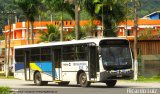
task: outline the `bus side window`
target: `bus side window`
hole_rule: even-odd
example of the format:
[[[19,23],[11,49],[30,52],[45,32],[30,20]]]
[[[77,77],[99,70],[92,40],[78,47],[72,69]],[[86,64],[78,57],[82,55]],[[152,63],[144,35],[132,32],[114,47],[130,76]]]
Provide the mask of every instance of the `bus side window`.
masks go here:
[[[75,53],[75,46],[71,45],[69,46],[64,46],[63,49],[63,61],[74,61],[76,57],[74,53]]]
[[[83,61],[88,59],[87,51],[88,53],[88,46],[84,44],[80,45],[77,45],[76,48],[76,53],[75,51],[76,56],[76,60],[77,60],[80,61],[78,60]]]
[[[40,60],[40,48],[32,48],[31,51],[31,62],[41,61]]]
[[[47,47],[43,47],[45,48],[41,48],[41,61],[51,61],[51,48]]]
[[[88,59],[87,50],[88,52],[88,46],[85,44],[79,44],[81,45],[76,45],[64,46],[63,49],[63,61],[83,61]]]
[[[60,68],[61,66],[61,49],[54,49],[54,58],[55,66],[56,68]]]
[[[24,49],[16,49],[15,52],[15,59],[16,63],[24,63]]]

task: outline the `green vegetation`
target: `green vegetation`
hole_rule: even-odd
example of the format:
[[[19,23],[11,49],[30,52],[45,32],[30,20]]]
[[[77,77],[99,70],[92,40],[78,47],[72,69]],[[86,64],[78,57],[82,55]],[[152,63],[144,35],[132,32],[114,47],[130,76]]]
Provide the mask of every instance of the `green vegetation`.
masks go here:
[[[31,36],[32,42],[32,44],[34,44],[34,40],[33,29],[33,24],[35,20],[35,17],[37,17],[39,12],[39,10],[43,9],[41,7],[42,4],[41,1],[37,0],[14,0],[14,4],[16,4],[23,12],[26,17],[28,23],[26,24],[28,24],[27,29],[27,40],[28,44],[30,44],[29,41],[29,34],[30,36],[29,31],[29,21],[31,24],[31,34],[32,38]]]
[[[54,26],[50,24],[51,25],[47,25],[47,32],[42,30],[39,31],[40,35],[41,33],[40,40],[39,42],[45,42],[58,41],[60,40],[60,34],[57,26]]]
[[[137,81],[144,82],[160,82],[160,76],[150,77],[146,77],[148,78],[141,76],[139,76]]]
[[[43,2],[45,9],[46,7],[46,11],[42,11],[42,13],[46,14],[43,12],[49,11],[50,15],[54,15],[52,14],[55,13],[60,12],[60,15],[58,20],[61,20],[61,23],[63,23],[64,17],[63,19],[64,15],[62,14],[66,13],[71,16],[72,20],[75,16],[75,14],[73,8],[74,10],[74,5],[66,2],[66,0],[64,3],[64,0],[43,0],[44,4]],[[60,37],[60,41],[63,41],[63,24],[61,24]]]
[[[0,94],[11,94],[10,89],[9,87],[0,87]]]
[[[160,0],[140,0],[141,4],[141,8],[138,10],[138,12],[139,17],[142,17],[156,11],[160,11],[160,5],[159,7],[160,1]]]
[[[23,13],[14,3],[13,5],[13,0],[0,0],[0,30],[1,32],[3,28],[4,30],[4,25],[7,25],[8,23],[8,21],[9,15],[6,14],[7,12],[16,11],[17,14],[16,15],[19,21],[24,21],[25,17],[23,14]],[[13,16],[12,18],[12,22],[14,22],[15,21]]]
[[[0,36],[0,40],[4,40],[5,38],[5,37],[2,33]]]
[[[39,30],[40,35],[41,33],[40,40],[39,42],[44,42],[59,41],[60,39],[60,35],[59,31],[58,26],[54,26],[51,24],[49,25],[47,25],[47,31],[41,30]],[[94,29],[95,29],[95,26],[91,23],[89,24],[88,24],[80,28],[81,29],[79,33],[80,40],[81,39],[82,39],[88,36],[90,36],[90,32]],[[64,35],[63,40],[72,40],[76,38],[75,35],[75,29],[71,30],[73,31],[64,31],[63,33]]]
[[[70,0],[30,0],[32,1],[26,0],[0,0],[1,4],[0,5],[0,12],[2,13],[2,11],[5,13],[12,11],[16,11],[17,13],[16,15],[18,19],[18,21],[26,21],[26,19],[30,20],[32,22],[40,20],[63,20],[71,20],[75,19],[74,7],[74,3],[72,2],[73,3],[66,2]],[[131,0],[82,0],[79,7],[80,11],[80,20],[90,20],[97,19],[102,20],[102,14],[104,17],[104,26],[105,36],[115,36],[115,32],[112,31],[116,31],[117,23],[120,22],[126,18],[127,11],[128,13],[128,18],[133,18],[131,8],[133,8],[133,6]],[[138,16],[141,17],[145,16],[146,15],[155,11],[159,11],[160,7],[159,5],[160,1],[158,0],[138,0],[141,2],[141,6],[138,11]],[[7,20],[9,17],[7,14],[1,14],[0,16],[0,29],[4,28],[4,25],[8,24]],[[12,18],[12,22],[16,21],[15,20],[13,16]],[[13,1],[19,2],[16,5],[14,2]],[[21,4],[25,1],[25,5]],[[59,6],[63,5],[63,9]],[[128,7],[125,6],[128,4]],[[103,8],[103,13],[102,10],[102,6]],[[61,1],[65,1],[64,3]],[[32,38],[33,40],[33,35]]]
[[[0,74],[0,79],[14,79],[14,76],[8,76],[8,78],[4,77],[6,76],[1,76]]]
[[[128,3],[130,3],[126,1],[128,0],[94,0],[93,3],[95,6],[95,10],[94,8],[96,15],[97,13],[98,19],[103,21],[103,27],[104,25],[103,31],[104,31],[103,35],[108,37],[109,36],[116,36],[116,31],[115,33],[118,23],[119,23],[125,20],[126,16],[126,9],[130,9],[125,6]]]
[[[137,81],[131,80],[128,82],[132,81],[130,82],[160,82],[160,76],[151,77],[147,77],[139,76]]]
[[[14,76],[9,76],[6,78],[5,74],[4,73],[0,73],[0,79],[10,79],[14,79]]]
[[[152,28],[145,28],[144,30],[140,30],[140,35],[138,37],[139,40],[152,40],[150,39],[155,40],[156,40],[160,38],[160,31],[157,32],[159,33],[155,35],[151,32],[155,30]]]

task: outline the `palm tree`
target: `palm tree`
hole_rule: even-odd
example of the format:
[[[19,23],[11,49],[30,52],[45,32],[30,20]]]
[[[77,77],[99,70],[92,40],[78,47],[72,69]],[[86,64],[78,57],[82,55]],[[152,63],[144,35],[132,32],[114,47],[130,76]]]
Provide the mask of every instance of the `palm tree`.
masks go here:
[[[60,40],[63,41],[63,13],[65,12],[69,14],[73,19],[74,17],[74,12],[73,8],[74,6],[69,4],[68,2],[65,2],[65,0],[44,0],[44,2],[48,8],[52,10],[53,11],[57,12],[61,12],[60,18],[61,22],[61,27],[60,36]]]
[[[97,27],[95,26],[93,21],[96,19],[98,19],[98,16],[95,12],[95,7],[96,9],[95,5],[92,0],[84,0],[84,2],[82,4],[84,5],[84,9],[89,13],[90,17],[89,21],[90,19],[90,23],[86,26],[85,26],[80,29],[84,29],[82,30],[85,31],[88,33],[87,36],[91,36],[91,32]]]
[[[40,39],[39,43],[40,42],[45,42],[58,41],[60,40],[60,33],[58,29],[58,26],[54,26],[51,24],[49,25],[47,25],[47,31],[40,30],[39,33],[41,34]]]
[[[102,24],[104,27],[103,31],[105,32],[103,32],[104,34],[102,35],[107,36],[115,36],[115,32],[114,32],[116,28],[117,24],[118,23],[124,20],[125,16],[125,10],[124,12],[125,8],[124,3],[123,1],[125,0],[92,0],[94,1],[90,0],[85,0],[86,3],[89,3],[85,5],[86,8],[91,15],[91,16],[100,20],[102,20]]]
[[[94,31],[95,27],[94,25],[91,25],[91,23],[80,27],[79,38],[79,39],[83,39],[87,37],[87,36],[91,36],[91,34],[90,34],[93,29]],[[71,40],[76,39],[76,37],[75,32],[76,32],[74,28],[72,31],[68,31],[64,36],[64,39],[67,40]]]
[[[33,44],[34,42],[33,29],[33,25],[35,18],[35,16],[37,16],[39,11],[41,7],[41,0],[14,0],[15,4],[16,4],[20,7],[18,8],[21,8],[25,15],[27,20],[27,26],[28,24],[27,29],[27,43],[30,44],[29,39],[30,35],[29,30],[29,22],[31,22],[31,27],[32,25],[31,29],[32,41]]]
[[[75,39],[76,38],[75,33],[75,29],[73,29],[73,30],[68,32],[64,34],[64,40],[68,41],[71,40]]]

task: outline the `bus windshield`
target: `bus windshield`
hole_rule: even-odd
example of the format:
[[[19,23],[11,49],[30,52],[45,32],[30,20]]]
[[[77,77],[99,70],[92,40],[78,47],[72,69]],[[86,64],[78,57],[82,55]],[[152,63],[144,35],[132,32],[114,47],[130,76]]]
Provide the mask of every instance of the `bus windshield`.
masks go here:
[[[126,46],[119,47],[118,45],[118,47],[114,46],[113,47],[111,46],[103,46],[105,47],[101,47],[102,62],[104,67],[106,70],[123,69],[131,68],[132,66],[132,60],[130,50],[130,48]]]

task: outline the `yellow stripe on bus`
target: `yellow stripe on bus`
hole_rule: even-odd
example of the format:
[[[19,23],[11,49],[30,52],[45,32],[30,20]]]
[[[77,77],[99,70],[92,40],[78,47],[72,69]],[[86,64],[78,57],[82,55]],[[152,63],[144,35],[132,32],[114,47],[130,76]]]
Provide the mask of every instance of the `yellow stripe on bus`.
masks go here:
[[[53,82],[57,83],[62,82],[61,80],[54,80]]]
[[[34,63],[30,63],[30,67],[33,71],[34,70],[42,71],[42,69]]]

